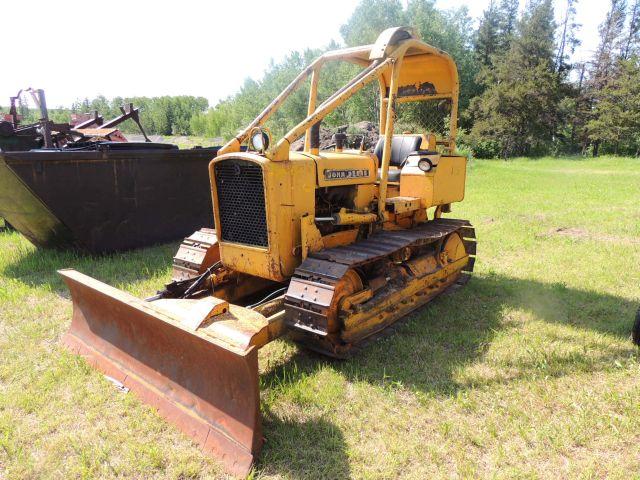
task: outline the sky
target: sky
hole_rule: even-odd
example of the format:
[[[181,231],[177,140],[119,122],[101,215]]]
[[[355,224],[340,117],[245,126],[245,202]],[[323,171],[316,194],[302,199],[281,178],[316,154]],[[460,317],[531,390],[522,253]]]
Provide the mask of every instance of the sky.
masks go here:
[[[28,3],[2,0],[0,4],[3,38],[15,46],[4,49],[0,82],[0,104],[6,105],[9,97],[23,87],[44,88],[49,107],[68,106],[75,100],[103,95],[109,98],[120,96],[194,95],[206,97],[212,105],[236,92],[247,77],[260,78],[272,59],[277,61],[293,50],[326,46],[332,40],[341,41],[340,26],[346,22],[359,0],[325,0],[311,2],[299,0],[240,1],[184,0],[112,0],[103,4],[92,2],[62,8],[63,2],[51,0],[32,0]],[[597,28],[608,8],[608,0],[578,0],[578,21],[582,26],[579,35],[583,43],[576,55],[581,59],[587,59],[598,44]],[[467,5],[471,17],[480,17],[490,0],[437,0],[440,9]],[[566,0],[555,0],[558,17],[563,10]]]

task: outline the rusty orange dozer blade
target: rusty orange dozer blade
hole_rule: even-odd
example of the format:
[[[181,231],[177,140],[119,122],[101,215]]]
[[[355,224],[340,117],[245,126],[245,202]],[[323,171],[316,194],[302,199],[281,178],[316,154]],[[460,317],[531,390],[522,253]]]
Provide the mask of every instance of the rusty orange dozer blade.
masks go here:
[[[196,440],[206,451],[219,458],[230,472],[239,476],[246,476],[262,444],[259,395],[257,348],[251,345],[234,344],[207,333],[206,329],[190,328],[178,320],[172,311],[142,300],[73,270],[61,270],[60,273],[69,287],[73,302],[73,317],[71,327],[62,342],[74,352],[86,357],[91,364],[137,393],[143,401],[157,408],[160,414]],[[225,309],[225,315],[233,314]]]

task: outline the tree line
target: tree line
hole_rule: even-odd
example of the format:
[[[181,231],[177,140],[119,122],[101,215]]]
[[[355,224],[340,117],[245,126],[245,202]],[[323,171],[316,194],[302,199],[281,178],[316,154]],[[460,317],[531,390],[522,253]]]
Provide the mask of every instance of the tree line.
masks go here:
[[[150,134],[193,135],[228,139],[249,122],[306,66],[325,50],[372,43],[385,28],[401,25],[411,26],[420,38],[452,55],[457,64],[460,78],[459,131],[458,144],[480,158],[569,154],[595,155],[608,153],[638,156],[640,150],[640,0],[609,0],[609,9],[599,28],[599,46],[587,62],[572,62],[573,53],[580,42],[576,17],[579,0],[557,0],[562,15],[556,15],[553,0],[529,0],[521,11],[520,0],[491,0],[476,25],[466,8],[438,9],[434,0],[362,0],[341,29],[342,45],[334,41],[325,48],[294,51],[280,61],[272,61],[261,79],[246,79],[238,92],[209,107],[206,98],[189,96],[168,97],[96,98],[75,103],[70,109],[52,109],[53,120],[65,121],[69,114],[98,110],[106,119],[118,116],[120,105],[132,102],[141,109],[142,123]],[[366,120],[377,123],[378,86],[371,84],[324,120],[324,126],[334,127]],[[307,115],[308,84],[289,98],[268,123],[274,135],[284,134]],[[321,73],[319,97],[321,101],[347,82],[359,68],[346,64],[329,64]],[[425,108],[408,106],[399,112],[398,128],[404,130],[435,130],[431,112]],[[126,132],[137,131],[135,124],[128,122],[121,127]]]
[[[106,121],[121,115],[120,107],[131,103],[140,109],[141,122],[147,133],[161,135],[189,135],[193,134],[191,122],[193,116],[206,111],[209,107],[208,101],[205,97],[183,96],[137,97],[116,97],[110,100],[103,96],[99,96],[95,98],[74,102],[70,108],[49,108],[48,113],[51,120],[61,123],[68,122],[72,113],[92,113],[96,110]],[[19,110],[23,124],[35,122],[39,119],[40,113],[38,109],[21,99]],[[135,133],[139,131],[137,125],[130,119],[117,127],[126,133]]]
[[[475,28],[466,8],[438,9],[433,0],[362,0],[341,30],[342,40],[348,46],[372,43],[384,28],[408,24],[423,40],[451,54],[458,66],[461,86],[460,99],[460,145],[470,148],[476,156],[484,158],[576,153],[597,155],[603,153],[639,155],[640,145],[640,0],[610,0],[610,8],[599,29],[600,41],[592,59],[576,64],[570,59],[580,42],[576,17],[577,0],[561,1],[562,13],[557,21],[552,0],[529,0],[521,12],[519,0],[492,0]],[[238,92],[204,112],[195,114],[191,120],[191,129],[195,134],[228,138],[258,114],[321,50],[294,51],[280,62],[272,62],[261,80],[247,79]],[[371,85],[324,121],[326,125],[333,126],[368,120],[376,122],[377,90]],[[288,100],[270,123],[275,135],[286,132],[306,115],[307,89],[302,89]],[[356,67],[339,64],[321,75],[321,99],[345,83]],[[428,116],[409,110],[400,113],[399,124],[430,129]],[[326,48],[338,48],[337,43]]]

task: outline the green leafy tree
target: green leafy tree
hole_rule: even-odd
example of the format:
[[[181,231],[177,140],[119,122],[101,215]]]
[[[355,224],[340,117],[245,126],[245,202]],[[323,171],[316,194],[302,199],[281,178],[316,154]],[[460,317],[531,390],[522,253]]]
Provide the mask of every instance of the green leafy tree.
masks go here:
[[[387,28],[403,25],[405,25],[406,15],[401,2],[397,0],[362,0],[355,9],[346,24],[341,27],[340,31],[347,46],[355,46],[374,42],[380,33]],[[422,2],[433,6],[433,1]]]

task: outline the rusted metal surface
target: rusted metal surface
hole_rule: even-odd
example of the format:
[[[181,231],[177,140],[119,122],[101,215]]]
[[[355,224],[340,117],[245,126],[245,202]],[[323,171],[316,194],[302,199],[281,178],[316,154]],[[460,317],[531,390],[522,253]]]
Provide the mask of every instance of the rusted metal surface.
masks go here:
[[[166,144],[141,144],[116,143],[96,146],[94,151],[76,151],[60,150],[0,153],[0,216],[5,218],[38,247],[78,248],[94,253],[110,252],[142,247],[183,238],[202,226],[213,227],[211,198],[207,174],[208,162],[216,156],[217,148],[181,150]]]
[[[465,220],[447,219],[441,218],[436,220],[428,222],[409,230],[391,231],[387,230],[375,233],[368,238],[348,246],[341,246],[323,250],[319,252],[310,253],[310,257],[350,266],[357,266],[391,254],[405,247],[430,243],[443,238],[454,231],[465,226],[469,226],[469,222]],[[305,266],[304,261],[300,268]]]
[[[131,102],[127,107],[120,106],[121,115],[104,123],[103,117],[96,111],[84,121],[69,123],[54,123],[49,119],[44,90],[28,88],[20,90],[16,96],[10,97],[10,106],[9,113],[0,120],[0,150],[14,152],[42,148],[77,148],[79,144],[97,136],[106,136],[108,140],[115,140],[124,142],[128,141],[119,131],[104,135],[105,131],[113,128],[129,119],[136,123],[146,142],[151,142],[139,120],[139,108],[135,108]],[[20,96],[24,93],[29,93],[40,111],[40,120],[34,124],[20,125],[22,118],[18,113],[17,104],[22,101]],[[89,131],[90,128],[101,128],[106,130],[100,135]]]
[[[398,96],[403,97],[411,96],[428,95],[433,95],[437,94],[435,87],[432,83],[428,82],[424,82],[417,85],[407,85],[398,87]]]
[[[67,142],[67,137],[70,132],[70,125],[66,123],[54,123],[49,119],[44,90],[28,88],[19,90],[16,96],[10,97],[10,106],[9,113],[5,118],[4,124],[0,130],[0,150],[11,151],[18,151],[44,147],[49,148],[62,145]],[[23,92],[31,95],[40,112],[40,119],[37,123],[26,125],[20,125],[21,117],[18,113],[16,104],[20,102]]]
[[[160,414],[190,436],[206,451],[219,458],[230,472],[239,476],[246,476],[262,445],[261,424],[259,408],[259,388],[257,348],[222,341],[215,330],[205,333],[185,327],[162,309],[72,270],[59,271],[70,289],[73,302],[73,316],[71,328],[62,341],[70,350],[87,358],[89,363],[133,391],[145,402],[157,408]],[[216,327],[221,331],[225,321],[213,323],[209,329]],[[248,336],[266,330],[262,324]],[[241,323],[247,331],[251,322],[246,319]]]
[[[146,133],[143,127],[140,122],[139,115],[139,108],[134,108],[132,103],[130,103],[127,108],[120,106],[121,115],[103,124],[101,128],[112,128],[129,119],[135,122],[144,137],[146,142],[151,142]]]
[[[196,277],[205,272],[205,270],[216,262],[220,260],[219,246],[216,231],[209,228],[202,228],[186,238],[185,238],[173,259],[173,268],[172,279],[175,281],[181,281]]]

